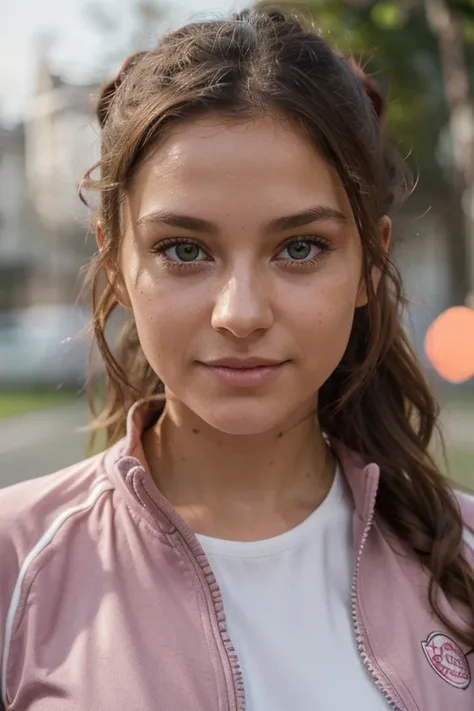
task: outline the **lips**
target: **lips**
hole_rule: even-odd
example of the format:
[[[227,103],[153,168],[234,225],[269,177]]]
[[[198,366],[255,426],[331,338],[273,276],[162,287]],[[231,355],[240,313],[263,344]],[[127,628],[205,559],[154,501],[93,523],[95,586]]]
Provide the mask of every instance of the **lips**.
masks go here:
[[[228,388],[258,388],[267,385],[279,377],[288,361],[278,360],[260,357],[253,357],[243,358],[229,357],[203,362],[200,364],[204,371],[215,381]]]
[[[258,368],[273,367],[282,365],[285,361],[258,357],[237,358],[236,357],[229,357],[204,362],[204,365],[213,368],[225,368],[238,370]]]

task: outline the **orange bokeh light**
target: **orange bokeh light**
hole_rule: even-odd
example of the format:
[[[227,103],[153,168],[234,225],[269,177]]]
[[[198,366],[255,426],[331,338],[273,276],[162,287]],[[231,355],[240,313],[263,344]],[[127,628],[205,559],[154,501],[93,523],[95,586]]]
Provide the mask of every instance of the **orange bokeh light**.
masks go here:
[[[439,375],[450,382],[457,383],[464,382],[474,375],[474,310],[461,306],[448,309],[438,316],[428,329],[425,338],[425,350],[428,358]]]

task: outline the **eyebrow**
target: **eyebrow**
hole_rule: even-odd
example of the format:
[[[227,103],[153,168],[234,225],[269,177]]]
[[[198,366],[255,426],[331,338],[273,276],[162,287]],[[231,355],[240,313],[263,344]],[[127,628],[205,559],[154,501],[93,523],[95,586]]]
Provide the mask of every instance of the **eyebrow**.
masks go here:
[[[266,231],[273,232],[280,232],[304,226],[316,222],[333,221],[344,222],[348,221],[346,215],[338,210],[324,205],[317,205],[296,213],[271,220],[266,227]]]
[[[324,205],[317,205],[293,214],[272,219],[265,227],[265,232],[281,232],[300,227],[316,222],[330,221],[347,222],[347,216],[338,210]],[[159,223],[178,228],[201,233],[217,234],[220,228],[214,223],[204,219],[163,210],[156,210],[142,216],[137,221],[137,226]]]
[[[170,226],[197,232],[217,233],[218,229],[215,223],[199,218],[182,214],[161,210],[157,210],[144,215],[137,220],[137,227],[155,223],[162,223]]]

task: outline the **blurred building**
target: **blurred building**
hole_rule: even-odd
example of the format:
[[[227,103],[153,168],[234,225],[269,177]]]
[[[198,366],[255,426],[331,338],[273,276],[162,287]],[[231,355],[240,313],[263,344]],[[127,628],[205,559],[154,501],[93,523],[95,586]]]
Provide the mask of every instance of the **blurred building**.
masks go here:
[[[24,127],[25,143],[25,170],[27,199],[35,218],[35,229],[32,238],[36,246],[34,273],[30,281],[30,301],[38,303],[73,302],[78,292],[78,273],[93,248],[86,241],[88,210],[80,203],[77,193],[77,186],[83,174],[98,158],[98,131],[95,124],[94,109],[94,97],[97,87],[70,85],[52,73],[46,59],[41,57],[38,64],[35,93],[26,114]]]
[[[35,248],[30,237],[30,226],[34,220],[26,193],[25,156],[25,144],[23,127],[19,125],[9,129],[0,127],[0,311],[16,305],[23,305],[28,299],[28,286],[35,268]]]

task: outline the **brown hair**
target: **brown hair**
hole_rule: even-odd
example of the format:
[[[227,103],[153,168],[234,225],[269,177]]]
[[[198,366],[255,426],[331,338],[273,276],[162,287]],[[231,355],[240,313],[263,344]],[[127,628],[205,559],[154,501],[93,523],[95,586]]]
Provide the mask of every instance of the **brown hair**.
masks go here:
[[[104,87],[97,106],[101,131],[101,161],[86,174],[83,186],[100,190],[99,220],[105,237],[102,251],[96,253],[89,268],[95,337],[107,369],[101,409],[92,423],[92,431],[105,430],[108,446],[124,435],[126,412],[135,401],[162,391],[162,384],[145,359],[132,315],[126,324],[115,354],[110,350],[103,331],[118,302],[112,284],[104,277],[107,266],[116,262],[121,236],[121,201],[139,163],[178,122],[211,111],[234,117],[247,116],[267,110],[284,114],[299,127],[322,155],[336,168],[347,193],[360,231],[364,255],[363,273],[369,294],[368,306],[357,309],[348,347],[340,365],[320,390],[319,416],[323,430],[381,466],[381,477],[377,505],[378,515],[430,572],[429,602],[437,616],[461,642],[474,646],[474,624],[462,631],[440,609],[439,588],[449,597],[474,609],[474,576],[463,555],[462,520],[449,485],[433,461],[429,448],[439,412],[401,325],[402,286],[398,272],[384,251],[378,228],[380,218],[389,211],[400,188],[406,188],[405,178],[383,141],[379,123],[384,104],[373,83],[352,63],[343,58],[319,36],[294,16],[267,9],[249,9],[229,19],[190,24],[163,37],[155,49],[132,56],[123,67],[118,77]],[[369,274],[374,266],[383,273],[375,294]],[[92,171],[100,166],[100,180],[92,180]],[[91,405],[96,405],[96,393],[92,390]]]

